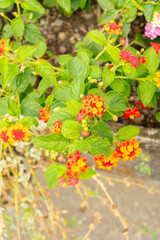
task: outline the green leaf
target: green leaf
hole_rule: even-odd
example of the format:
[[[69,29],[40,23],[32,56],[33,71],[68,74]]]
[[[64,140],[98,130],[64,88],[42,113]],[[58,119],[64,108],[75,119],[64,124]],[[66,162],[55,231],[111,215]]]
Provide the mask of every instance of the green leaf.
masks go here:
[[[68,69],[70,74],[72,78],[80,77],[85,79],[88,75],[89,71],[88,65],[80,59],[76,58],[72,58],[70,59],[69,60],[68,65]]]
[[[67,107],[70,112],[73,116],[76,116],[79,112],[81,108],[81,103],[80,103],[76,100],[74,99],[70,99],[72,100],[67,100],[66,105],[67,103]]]
[[[28,19],[30,20],[30,17],[32,13],[32,17],[31,21],[33,22],[38,21],[39,18],[43,16],[43,14],[38,13],[31,10],[24,10],[23,12],[23,16]]]
[[[1,80],[2,87],[5,88],[6,88],[9,83],[14,79],[17,73],[18,69],[18,67],[16,63],[9,63],[7,68]]]
[[[17,54],[18,58],[22,61],[29,57],[30,55],[31,57],[36,50],[36,47],[34,46],[24,45],[26,46],[20,46],[17,50]]]
[[[157,7],[152,4],[147,3],[149,4],[144,4],[144,15],[145,17],[147,22],[151,22],[153,15],[154,12],[156,8]],[[150,2],[150,0],[147,1]]]
[[[62,165],[55,163],[51,165],[47,168],[46,174],[45,172],[45,177],[48,184],[48,188],[51,188],[57,186],[59,184],[59,180],[58,182],[57,178],[62,176],[66,171],[67,170],[66,165]]]
[[[110,91],[107,93],[107,97],[112,97],[112,99],[109,106],[109,110],[112,111],[124,111],[128,109],[128,107],[126,105],[127,101],[126,97],[125,97],[120,93],[114,91]]]
[[[102,79],[105,87],[109,86],[114,80],[115,76],[115,72],[110,70],[106,69],[102,76]]]
[[[103,71],[98,67],[94,66],[90,66],[89,69],[90,70],[89,75],[93,78],[101,78],[103,73]]]
[[[11,23],[13,34],[14,34],[16,38],[21,38],[24,32],[24,23],[22,19],[18,17],[16,18],[14,18]]]
[[[138,32],[138,34],[137,32],[135,38],[134,43],[137,44],[146,49],[148,46],[147,42],[144,38],[141,33]]]
[[[33,125],[35,125],[37,128],[38,124],[38,120],[36,118],[32,117],[23,117],[20,121],[23,125],[24,126],[29,128]]]
[[[118,132],[117,131],[116,137],[119,141],[130,140],[132,138],[136,137],[139,133],[140,129],[134,126],[129,126],[121,128]]]
[[[57,133],[55,133],[48,135],[44,136],[40,136],[36,137],[32,140],[32,143],[36,145],[36,146],[44,149],[50,151],[55,150],[53,151],[60,152],[65,151],[67,149],[69,142],[69,141],[64,138],[61,134]]]
[[[141,100],[145,107],[146,106],[151,102],[149,101],[151,101],[155,91],[155,86],[153,82],[149,81],[147,81],[140,83],[140,84],[138,88],[140,89]]]
[[[15,40],[17,41],[13,41],[10,46],[11,46],[11,48],[13,51],[18,49],[21,45],[21,41],[19,40]]]
[[[77,142],[76,142],[69,145],[69,149],[68,152],[72,154],[77,150],[78,150],[82,153],[83,152],[87,152],[91,150],[92,148],[92,147],[86,140],[82,140]]]
[[[80,173],[79,175],[79,179],[88,179],[92,177],[94,175],[96,175],[96,172],[89,167],[88,166],[86,173]]]
[[[65,103],[66,100],[69,100],[73,98],[70,96],[70,91],[69,93],[70,89],[69,91],[71,85],[69,84],[61,84],[57,85],[54,89],[54,93],[53,94],[55,98],[56,98],[64,103]]]
[[[125,76],[129,77],[130,78],[135,78],[137,75],[137,70],[133,67],[131,67],[130,63],[125,63],[125,65],[123,65],[123,69]]]
[[[2,34],[4,38],[10,38],[12,35],[13,34],[11,25],[7,24],[3,27]]]
[[[47,48],[45,43],[41,41],[37,41],[35,45],[37,48],[35,52],[34,53],[34,57],[36,57],[38,59],[42,57],[44,55]]]
[[[106,139],[105,139],[98,137],[91,136],[89,137],[85,140],[85,141],[90,144],[92,148],[89,152],[93,155],[99,155],[103,154],[106,158],[107,157],[111,154],[111,149],[110,142]]]
[[[111,142],[112,142],[113,138],[113,134],[111,129],[108,125],[107,123],[100,121],[98,122],[97,123],[97,124],[91,128],[91,130],[92,134],[97,135],[99,136],[107,139]]]
[[[49,88],[50,84],[51,83],[47,80],[43,78],[42,80],[41,78],[41,80],[38,87],[39,95],[39,97],[42,96],[45,91]]]
[[[25,39],[32,43],[36,43],[34,42],[41,40],[42,37],[41,36],[40,30],[39,29],[36,25],[31,23],[27,23],[25,26],[24,35]]]
[[[16,92],[21,93],[25,91],[28,86],[30,77],[31,75],[31,70],[30,68],[26,68],[24,71],[24,73],[19,73],[15,78],[13,81],[13,90],[16,94]]]
[[[110,58],[114,60],[117,62],[119,62],[119,56],[121,51],[120,50],[120,49],[111,45],[110,44],[107,48],[107,50],[108,54],[112,57]]]
[[[71,1],[69,0],[56,0],[59,5],[67,12],[70,13],[71,9]]]
[[[156,120],[159,122],[160,122],[160,112],[157,112],[155,115]]]
[[[110,85],[110,87],[114,90],[118,92],[124,92],[124,85],[122,80],[120,79],[115,79]]]
[[[159,60],[155,51],[153,48],[151,48],[147,49],[144,53],[145,58],[146,56],[146,61],[145,65],[149,72],[151,73],[155,73],[158,68],[159,64]]]
[[[109,9],[114,9],[114,3],[113,5],[112,1],[108,0],[97,0],[99,4],[103,10],[109,10],[107,9],[111,10]]]
[[[43,61],[41,62],[37,65],[35,69],[38,74],[39,75],[50,82],[50,84],[54,85],[54,87],[57,83],[55,73],[53,69],[51,64],[50,63],[46,61]]]
[[[105,35],[101,32],[97,30],[93,30],[87,33],[89,34],[87,34],[92,40],[93,41],[98,44],[104,46],[106,44],[106,40]]]
[[[48,125],[49,127],[55,122],[61,119],[62,121],[68,119],[72,118],[73,117],[71,113],[70,113],[68,109],[61,109],[57,112],[54,112],[51,116],[47,123],[47,127]]]
[[[0,0],[0,8],[7,8],[15,1],[12,0]]]
[[[43,5],[48,8],[51,8],[56,6],[57,5],[56,0],[43,0]]]
[[[34,99],[29,97],[26,97],[26,99],[25,97],[21,103],[21,112],[23,116],[39,117],[39,115],[38,111],[42,108],[40,104]]]
[[[81,124],[79,122],[72,120],[65,120],[63,124],[62,123],[62,127],[61,132],[64,137],[70,139],[78,139],[80,135],[80,133],[82,130],[83,129]]]
[[[70,86],[69,92],[71,97],[77,100],[78,101],[80,101],[81,98],[80,97],[81,94],[84,94],[85,85],[84,82],[84,78],[78,77],[76,78],[74,78]]]
[[[8,106],[8,114],[12,116],[16,116],[20,115],[21,111],[20,107],[10,98],[9,98],[7,102]]]
[[[1,105],[0,110],[0,116],[5,116],[3,115],[7,114],[8,110],[7,105],[7,98],[5,97],[1,97],[0,100],[0,107]]]
[[[107,23],[110,22],[111,19],[115,19],[117,17],[119,10],[113,9],[108,9],[107,11],[103,12],[99,19],[98,24],[98,25],[102,25]]]
[[[64,65],[68,64],[69,59],[73,57],[67,54],[64,55],[62,55],[58,57],[58,63],[63,66]]]
[[[27,10],[29,10],[40,13],[41,14],[45,14],[45,10],[41,4],[36,0],[23,0],[25,1],[21,2],[21,7]]]

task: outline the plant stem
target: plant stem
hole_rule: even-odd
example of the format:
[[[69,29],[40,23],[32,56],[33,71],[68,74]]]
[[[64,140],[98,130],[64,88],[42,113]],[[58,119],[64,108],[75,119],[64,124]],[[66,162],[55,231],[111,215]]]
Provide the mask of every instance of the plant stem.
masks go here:
[[[141,81],[145,81],[147,79],[145,78],[132,78],[124,76],[115,76],[115,78],[129,79],[134,80]]]
[[[63,72],[65,70],[55,67],[56,66],[52,66],[53,69],[60,72]]]
[[[102,51],[95,57],[95,61],[96,60],[106,51],[106,47],[104,47]]]
[[[19,0],[16,1],[18,16],[20,19],[21,16],[20,9]]]

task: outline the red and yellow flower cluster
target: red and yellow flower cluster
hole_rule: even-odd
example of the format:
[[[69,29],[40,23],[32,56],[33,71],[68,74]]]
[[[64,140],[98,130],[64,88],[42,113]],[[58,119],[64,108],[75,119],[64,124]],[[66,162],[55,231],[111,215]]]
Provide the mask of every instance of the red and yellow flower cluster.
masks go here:
[[[94,158],[95,162],[98,166],[98,168],[102,169],[106,169],[109,170],[113,167],[117,166],[117,162],[119,161],[119,156],[117,152],[115,151],[113,151],[111,155],[106,158],[104,155],[95,156]]]
[[[117,24],[114,20],[110,20],[110,22],[104,25],[103,26],[104,30],[110,34],[108,35],[113,35],[115,33],[117,35],[122,35],[123,33],[121,29],[121,28],[123,25],[123,23],[119,23]]]
[[[22,122],[17,124],[13,124],[8,127],[8,128],[5,126],[1,128],[0,129],[0,141],[3,141],[6,147],[7,146],[8,146],[9,143],[12,147],[13,146],[16,144],[14,143],[20,143],[18,142],[23,141],[27,142],[29,141],[29,137],[31,134],[28,130],[28,128],[23,126]]]
[[[148,109],[150,107],[146,106],[146,108],[142,103],[142,101],[140,101],[136,104],[139,106],[143,109]]]
[[[127,140],[124,142],[117,143],[118,147],[117,145],[117,150],[116,150],[119,156],[122,160],[122,161],[126,161],[130,159],[130,160],[134,160],[135,157],[138,157],[141,151],[141,148],[139,148],[140,143],[138,141],[137,142],[135,138],[131,138],[130,140]]]
[[[52,126],[51,129],[52,134],[53,133],[61,133],[62,124],[61,120],[56,121]]]
[[[77,150],[73,153],[75,154],[70,154],[67,156],[68,158],[67,166],[66,177],[63,176],[58,178],[59,183],[60,182],[64,185],[74,186],[74,185],[78,184],[79,180],[79,173],[84,173],[86,172],[88,167],[87,165],[87,161],[86,157],[81,158],[81,154],[79,150]]]
[[[140,117],[141,115],[141,114],[138,109],[137,107],[133,108],[133,110],[130,106],[129,109],[126,111],[125,112],[123,116],[123,119],[129,119],[127,118],[134,119],[136,117]]]
[[[136,55],[132,55],[132,51],[131,53],[130,51],[126,49],[122,49],[120,55],[119,54],[120,58],[118,59],[125,61],[125,62],[129,62],[131,66],[132,67],[133,67],[137,68],[140,64],[140,60]]]
[[[5,51],[5,47],[6,41],[5,40],[1,40],[0,43],[0,54],[3,54]]]
[[[37,119],[44,121],[42,122],[47,123],[49,119],[51,116],[51,114],[49,112],[49,108],[45,106],[44,108],[39,110],[40,117]]]
[[[104,102],[103,98],[102,98],[99,96],[90,94],[89,96],[85,96],[82,100],[82,109],[80,110],[80,114],[84,116],[87,115],[90,117],[88,118],[92,118],[96,116],[100,118],[103,114],[104,116],[105,105],[104,107]]]
[[[156,82],[156,86],[160,89],[160,71],[158,71],[154,74],[157,76],[152,79]]]
[[[126,161],[130,159],[130,160],[134,160],[134,158],[139,156],[141,149],[140,147],[139,149],[139,142],[135,140],[137,139],[132,138],[129,140],[127,140],[123,142],[119,142],[118,141],[116,150],[112,152],[112,154],[108,157],[107,158],[103,155],[95,156],[94,158],[95,162],[98,166],[98,168],[106,169],[109,170],[113,167],[117,166],[117,162],[121,159],[123,160],[121,161]]]
[[[158,56],[160,49],[160,44],[158,43],[150,42],[150,44],[155,51]]]

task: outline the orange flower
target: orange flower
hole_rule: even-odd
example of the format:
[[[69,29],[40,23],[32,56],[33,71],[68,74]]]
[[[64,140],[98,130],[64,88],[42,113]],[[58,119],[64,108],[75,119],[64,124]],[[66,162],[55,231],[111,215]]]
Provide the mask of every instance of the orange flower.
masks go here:
[[[52,133],[60,133],[61,132],[62,124],[61,120],[59,120],[55,122],[51,128]]]
[[[137,142],[135,138],[132,138],[129,140],[124,141],[126,142],[122,142],[117,145],[119,145],[117,149],[117,152],[120,158],[122,158],[123,161],[126,161],[130,159],[130,160],[134,160],[134,158],[139,156],[141,149],[142,148],[139,148],[140,143],[138,141]]]
[[[80,110],[80,114],[84,115],[88,115],[90,118],[94,118],[92,117],[96,116],[100,118],[104,113],[105,108],[104,103],[104,99],[99,96],[90,94],[89,96],[85,96],[82,100],[82,109]]]
[[[130,108],[128,108],[127,112],[126,110],[123,116],[123,119],[129,119],[127,118],[134,119],[136,117],[140,117],[141,115],[141,114],[136,106],[133,110],[130,106]]]
[[[156,86],[160,89],[160,71],[158,71],[154,74],[157,76],[152,79],[156,82]]]
[[[70,154],[66,157],[68,157],[67,168],[66,174],[68,177],[72,177],[78,179],[79,175],[79,173],[84,173],[86,172],[88,167],[87,165],[87,161],[86,157],[81,158],[81,154],[79,150],[77,150],[73,153],[75,154]]]
[[[113,151],[111,155],[107,157],[106,157],[103,155],[95,156],[94,158],[95,162],[98,166],[98,168],[104,169],[111,170],[111,168],[117,166],[117,162],[119,161],[119,156],[117,152],[115,151]]]
[[[49,112],[49,108],[45,106],[44,108],[39,110],[40,117],[37,119],[44,121],[42,122],[47,123],[49,119],[51,116],[51,114]]]
[[[123,25],[123,23],[118,23],[120,24],[115,23],[115,21],[114,20],[110,20],[110,23],[108,23],[104,25],[103,26],[104,30],[110,34],[108,35],[113,35],[115,33],[117,35],[122,35],[123,33],[120,27],[124,26]]]
[[[28,130],[28,128],[23,126],[22,123],[17,123],[19,124],[12,124],[7,130],[6,136],[8,137],[8,141],[10,144],[10,145],[14,146],[15,143],[20,143],[18,142],[22,141],[28,142],[29,141],[29,137],[31,134]]]

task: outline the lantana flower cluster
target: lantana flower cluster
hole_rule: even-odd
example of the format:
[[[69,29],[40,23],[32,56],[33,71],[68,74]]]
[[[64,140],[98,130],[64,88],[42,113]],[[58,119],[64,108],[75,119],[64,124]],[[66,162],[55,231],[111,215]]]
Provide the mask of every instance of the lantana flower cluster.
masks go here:
[[[111,170],[111,168],[117,166],[117,162],[121,159],[123,160],[121,161],[126,161],[130,159],[130,160],[134,160],[134,158],[139,156],[141,149],[139,146],[139,142],[135,140],[137,139],[132,138],[129,140],[127,140],[123,142],[119,142],[117,143],[117,147],[115,151],[113,151],[111,155],[107,157],[106,157],[103,155],[95,156],[94,159],[95,162],[98,166],[98,168],[107,169],[107,170]]]
[[[5,40],[1,40],[0,43],[0,54],[3,54],[5,52],[5,48],[6,42]]]
[[[28,128],[23,126],[22,122],[17,124],[11,124],[8,128],[5,126],[4,125],[1,129],[0,127],[0,141],[3,141],[6,147],[7,146],[8,146],[9,143],[12,147],[13,145],[14,147],[15,143],[18,143],[22,141],[27,142],[29,141],[29,137],[31,134],[28,130]]]
[[[119,23],[117,24],[112,18],[109,23],[107,23],[104,25],[103,26],[104,30],[110,34],[108,35],[113,35],[115,33],[117,35],[122,35],[123,33],[121,29],[121,28],[123,25],[123,23]]]
[[[47,123],[49,119],[51,116],[51,114],[49,112],[49,108],[45,106],[44,108],[39,110],[40,117],[37,119],[44,121],[42,122]]]
[[[125,62],[129,62],[131,66],[131,67],[135,67],[136,68],[140,65],[140,61],[139,57],[136,57],[138,56],[132,54],[132,52],[130,52],[130,51],[126,49],[122,49],[120,55],[119,54],[120,58],[118,59],[125,61]]]
[[[61,133],[62,124],[61,120],[59,120],[55,122],[51,127],[51,132],[54,133]]]
[[[150,107],[146,106],[146,108],[142,103],[142,101],[140,101],[136,104],[139,106],[143,109],[148,109]]]
[[[150,42],[150,44],[155,51],[158,56],[160,49],[160,44],[158,43]]]
[[[160,71],[158,71],[154,74],[157,75],[152,79],[156,82],[156,86],[160,89]]]
[[[160,36],[160,13],[159,15],[158,11],[155,11],[153,15],[153,17],[151,23],[147,23],[145,27],[145,36],[146,36],[152,40],[153,40],[158,36]]]
[[[64,185],[74,186],[74,185],[78,184],[79,180],[79,174],[82,173],[86,173],[88,167],[87,164],[87,158],[85,157],[82,158],[79,150],[77,150],[73,153],[75,154],[70,154],[67,156],[68,160],[67,165],[66,177],[63,176],[58,178],[58,181],[62,183]]]
[[[137,107],[131,108],[130,106],[127,111],[124,112],[123,119],[129,119],[127,118],[134,119],[136,117],[140,117],[141,115],[141,114],[138,109]]]

